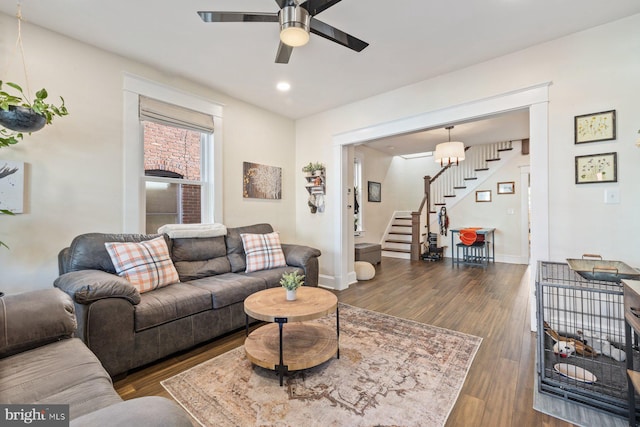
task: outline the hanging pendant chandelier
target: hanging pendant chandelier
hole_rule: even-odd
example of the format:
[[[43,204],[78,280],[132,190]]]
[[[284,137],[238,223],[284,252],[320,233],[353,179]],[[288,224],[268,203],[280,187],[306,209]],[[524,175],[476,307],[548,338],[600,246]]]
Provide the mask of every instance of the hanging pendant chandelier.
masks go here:
[[[438,144],[435,149],[434,156],[435,161],[440,163],[441,166],[450,165],[454,163],[458,165],[460,161],[465,160],[465,150],[463,142],[455,141],[451,141],[451,137],[450,135],[451,129],[455,126],[449,126],[444,129],[447,129],[449,134],[448,142]]]

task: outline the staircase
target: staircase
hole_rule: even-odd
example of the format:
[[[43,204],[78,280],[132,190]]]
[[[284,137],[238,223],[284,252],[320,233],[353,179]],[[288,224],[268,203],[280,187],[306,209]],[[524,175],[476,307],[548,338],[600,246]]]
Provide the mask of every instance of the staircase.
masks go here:
[[[442,206],[451,207],[471,193],[506,162],[500,160],[506,160],[516,156],[519,150],[514,150],[514,142],[506,141],[470,147],[466,147],[465,160],[458,165],[450,165],[443,167],[434,178],[425,177],[425,194],[418,211],[397,211],[393,214],[383,238],[382,256],[419,260],[422,249],[431,222],[437,223],[436,214]]]
[[[507,163],[499,161],[512,158],[517,154],[518,150],[514,150],[514,142],[506,141],[476,146],[468,147],[465,154],[466,159],[458,165],[445,166],[435,177],[431,179],[429,188],[430,200],[429,211],[434,214],[443,206],[452,207],[486,180],[501,165]]]
[[[385,233],[382,254],[383,256],[410,259],[412,239],[412,217],[410,211],[395,211]]]

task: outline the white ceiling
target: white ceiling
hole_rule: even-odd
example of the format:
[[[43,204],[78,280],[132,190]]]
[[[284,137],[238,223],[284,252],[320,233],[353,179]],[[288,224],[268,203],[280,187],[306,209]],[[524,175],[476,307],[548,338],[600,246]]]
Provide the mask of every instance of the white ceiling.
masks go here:
[[[278,23],[203,23],[195,12],[201,10],[276,12],[279,8],[274,0],[108,0],[22,0],[22,11],[24,20],[164,70],[168,73],[185,77],[237,98],[294,119],[306,116],[422,80],[565,35],[640,12],[640,0],[450,0],[343,0],[316,17],[371,44],[359,54],[313,34],[308,45],[294,50],[289,64],[274,64],[278,41]],[[16,13],[16,2],[4,0],[0,4],[0,11],[11,16]],[[275,84],[282,80],[289,81],[293,89],[285,94],[276,91]]]
[[[521,140],[529,137],[529,110],[522,110],[494,116],[483,120],[464,123],[453,124],[450,135],[452,141],[462,141],[465,146],[469,146],[499,142]],[[434,151],[436,145],[449,140],[449,131],[444,128],[437,128],[414,133],[386,138],[367,142],[366,146],[390,155],[398,155]]]

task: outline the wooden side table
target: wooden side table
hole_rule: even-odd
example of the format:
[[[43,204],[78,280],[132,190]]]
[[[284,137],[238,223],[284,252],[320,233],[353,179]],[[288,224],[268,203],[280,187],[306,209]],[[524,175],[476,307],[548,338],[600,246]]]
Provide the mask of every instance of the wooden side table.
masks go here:
[[[297,300],[287,302],[285,288],[272,288],[250,295],[243,303],[248,327],[249,317],[271,323],[254,330],[245,340],[245,351],[250,361],[258,366],[277,371],[280,378],[280,385],[283,386],[283,377],[287,372],[314,367],[328,360],[336,354],[339,359],[339,314],[337,298],[333,293],[319,288],[302,286],[297,291]],[[307,322],[336,312],[336,332],[327,326]]]

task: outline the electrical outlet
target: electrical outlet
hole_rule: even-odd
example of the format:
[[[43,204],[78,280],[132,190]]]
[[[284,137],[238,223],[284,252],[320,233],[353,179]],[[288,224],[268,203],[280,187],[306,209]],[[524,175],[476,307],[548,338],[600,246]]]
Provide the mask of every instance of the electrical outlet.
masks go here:
[[[604,202],[607,204],[619,204],[620,202],[620,198],[619,189],[605,189],[604,196]]]

